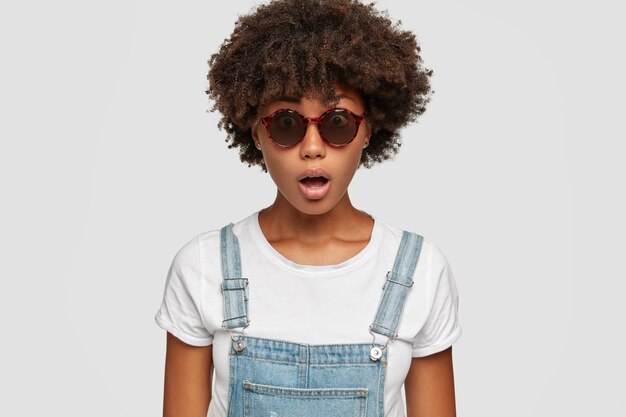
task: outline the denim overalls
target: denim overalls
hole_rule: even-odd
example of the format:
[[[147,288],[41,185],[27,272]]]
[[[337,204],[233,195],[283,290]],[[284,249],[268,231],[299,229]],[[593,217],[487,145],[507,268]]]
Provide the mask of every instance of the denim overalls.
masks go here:
[[[231,335],[228,417],[316,417],[320,416],[363,417],[382,417],[384,412],[384,386],[387,361],[387,344],[396,339],[398,325],[408,292],[413,284],[413,275],[423,241],[422,236],[404,230],[392,270],[387,273],[375,319],[369,327],[369,332],[373,338],[372,343],[314,345],[246,336],[243,332],[250,322],[247,316],[248,288],[248,279],[241,276],[241,264],[238,240],[232,231],[233,222],[221,228],[221,263],[223,278],[221,287],[224,304],[224,320],[222,325]],[[388,337],[384,345],[376,344],[375,333]],[[241,334],[234,335],[231,329],[242,327]]]

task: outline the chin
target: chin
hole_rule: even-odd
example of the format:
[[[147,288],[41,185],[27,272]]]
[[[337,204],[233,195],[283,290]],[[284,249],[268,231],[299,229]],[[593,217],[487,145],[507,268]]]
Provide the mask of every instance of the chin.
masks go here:
[[[330,212],[336,206],[340,199],[332,199],[328,196],[323,199],[317,200],[312,200],[300,197],[298,203],[294,204],[294,208],[303,213],[311,215],[321,215]]]
[[[322,199],[316,200],[308,199],[300,195],[297,195],[293,197],[295,198],[287,199],[290,205],[296,210],[304,214],[311,215],[321,215],[331,211],[338,201],[331,201],[328,196]]]

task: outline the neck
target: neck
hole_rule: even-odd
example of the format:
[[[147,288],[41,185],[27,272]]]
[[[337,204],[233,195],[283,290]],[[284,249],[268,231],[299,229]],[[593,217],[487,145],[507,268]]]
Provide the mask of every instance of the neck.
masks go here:
[[[368,237],[373,225],[373,219],[367,214],[357,209],[352,205],[347,191],[338,203],[328,211],[314,214],[302,212],[296,208],[278,191],[276,198],[272,205],[262,210],[259,214],[259,223],[268,240],[288,238],[304,242],[312,242],[334,237],[353,239],[364,234]]]

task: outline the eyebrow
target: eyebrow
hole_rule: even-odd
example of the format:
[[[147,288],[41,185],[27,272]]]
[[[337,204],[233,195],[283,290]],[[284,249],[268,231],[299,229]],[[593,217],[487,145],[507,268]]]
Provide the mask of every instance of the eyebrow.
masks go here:
[[[290,103],[300,103],[301,99],[301,98],[290,96],[280,96],[273,100],[274,101],[282,101]],[[338,99],[347,99],[353,101],[357,101],[351,96],[343,93],[338,95],[337,94]]]
[[[344,98],[347,99],[351,100],[352,101],[357,101],[352,96],[343,94],[339,94],[338,97],[340,99]]]
[[[301,99],[296,97],[290,96],[280,96],[271,101],[282,101],[290,103],[299,103]]]

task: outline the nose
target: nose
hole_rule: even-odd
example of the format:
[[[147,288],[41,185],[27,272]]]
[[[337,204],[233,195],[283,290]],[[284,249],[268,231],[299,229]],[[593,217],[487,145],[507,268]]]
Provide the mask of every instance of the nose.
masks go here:
[[[307,159],[321,157],[319,158],[324,158],[326,154],[326,145],[320,134],[317,123],[309,123],[305,132],[305,135],[300,144],[300,153],[301,157]]]

